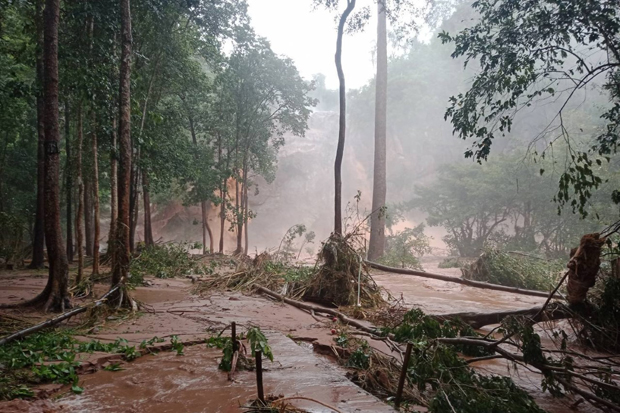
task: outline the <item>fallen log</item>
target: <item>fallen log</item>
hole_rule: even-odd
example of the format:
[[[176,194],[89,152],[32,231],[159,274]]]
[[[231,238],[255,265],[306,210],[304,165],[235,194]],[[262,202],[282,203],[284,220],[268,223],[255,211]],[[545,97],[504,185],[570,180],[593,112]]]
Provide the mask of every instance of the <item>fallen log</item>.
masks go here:
[[[291,299],[279,294],[259,285],[255,285],[256,289],[260,292],[301,309],[328,314],[339,318],[344,323],[350,325],[370,334],[377,335],[378,331],[374,326],[370,327],[355,319],[349,317],[339,311]]]
[[[524,316],[530,318],[533,323],[563,319],[569,318],[573,317],[573,313],[564,305],[560,303],[554,303],[544,310],[542,306],[538,306],[526,309],[518,310],[511,310],[487,313],[470,312],[454,313],[438,315],[429,315],[440,321],[455,319],[459,319],[469,325],[473,328],[478,329],[488,325],[499,324],[507,317],[512,316]]]
[[[541,291],[523,289],[515,287],[511,287],[460,278],[439,274],[430,273],[421,271],[391,267],[370,261],[364,261],[369,267],[383,271],[401,274],[417,276],[427,278],[465,285],[470,287],[500,291],[517,294],[547,298],[550,293]]]
[[[0,346],[4,345],[12,341],[23,338],[31,334],[46,328],[54,326],[67,319],[84,312],[91,308],[95,308],[106,302],[108,297],[120,288],[120,284],[113,287],[103,296],[92,304],[76,308],[45,321],[41,323],[19,331],[0,339]]]

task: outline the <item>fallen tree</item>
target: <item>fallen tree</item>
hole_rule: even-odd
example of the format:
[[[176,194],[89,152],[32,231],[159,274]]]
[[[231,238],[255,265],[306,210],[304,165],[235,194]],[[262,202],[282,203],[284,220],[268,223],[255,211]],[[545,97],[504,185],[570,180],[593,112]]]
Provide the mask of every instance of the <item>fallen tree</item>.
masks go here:
[[[397,268],[387,266],[371,261],[363,261],[372,268],[387,272],[416,276],[465,285],[470,287],[500,291],[523,295],[533,296],[546,298],[549,294],[548,292],[529,290],[514,287],[510,287],[482,282],[464,279],[440,274],[428,273],[428,272]]]
[[[548,321],[564,319],[573,317],[574,313],[567,307],[560,303],[553,303],[543,310],[543,306],[538,306],[526,309],[518,310],[510,310],[486,313],[474,312],[466,312],[437,315],[431,316],[439,320],[450,320],[459,319],[474,328],[478,329],[488,325],[499,324],[506,318],[510,316],[517,316],[526,317],[536,323]]]
[[[4,345],[12,341],[23,338],[38,331],[54,326],[65,320],[66,320],[78,314],[85,312],[90,309],[98,307],[107,302],[107,299],[121,287],[119,283],[113,287],[103,296],[98,300],[91,304],[84,306],[78,307],[38,324],[16,332],[1,339],[0,340],[0,346]]]

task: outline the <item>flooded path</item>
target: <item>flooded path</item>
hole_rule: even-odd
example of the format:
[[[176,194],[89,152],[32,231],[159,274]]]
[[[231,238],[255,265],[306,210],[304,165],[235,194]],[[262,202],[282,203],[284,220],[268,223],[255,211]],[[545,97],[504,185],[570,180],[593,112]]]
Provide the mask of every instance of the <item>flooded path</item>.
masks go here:
[[[133,292],[136,298],[147,305],[150,310],[133,319],[124,320],[111,317],[84,338],[111,341],[123,336],[132,346],[156,336],[167,339],[176,334],[181,341],[203,339],[216,334],[233,321],[237,322],[239,334],[252,325],[258,325],[268,338],[275,358],[273,363],[264,360],[264,381],[266,394],[310,397],[346,412],[393,412],[390,406],[357,387],[345,377],[346,371],[327,358],[316,353],[309,343],[314,342],[324,348],[333,344],[332,325],[328,319],[318,318],[294,307],[259,296],[248,296],[236,293],[214,294],[206,298],[191,295],[192,284],[187,280],[150,279],[152,286],[138,288]],[[227,374],[217,369],[222,350],[207,348],[205,344],[184,347],[184,356],[177,356],[173,350],[144,356],[130,363],[122,362],[122,371],[100,371],[80,376],[84,391],[81,395],[67,394],[54,402],[46,399],[42,412],[188,412],[231,413],[244,411],[241,407],[256,396],[254,372],[238,371],[235,382],[227,381]],[[377,282],[397,298],[402,297],[407,306],[416,306],[431,314],[471,311],[490,311],[526,308],[542,304],[544,299],[475,288],[412,276],[377,272],[373,274]],[[551,413],[597,411],[584,402],[571,409],[574,399],[557,400],[540,390],[540,375],[519,369],[502,360],[488,360],[474,365],[483,374],[510,375],[518,385],[530,393],[540,406]],[[12,285],[16,280],[0,280],[0,285],[14,287],[4,293],[14,300],[23,299],[44,280],[26,278],[23,290]],[[308,401],[293,401],[295,406],[317,413],[332,411]],[[428,271],[459,276],[459,269],[439,269],[431,265],[425,267]],[[20,406],[8,411],[29,411]],[[381,347],[385,343],[373,341],[372,346]]]
[[[329,345],[333,343],[329,329],[310,315],[293,307],[258,297],[251,297],[238,294],[214,295],[205,300],[188,294],[190,284],[177,280],[154,280],[156,286],[137,289],[136,297],[153,306],[154,313],[148,313],[134,321],[109,325],[89,337],[104,340],[112,340],[120,335],[134,345],[154,336],[165,337],[175,333],[182,340],[210,337],[207,329],[220,330],[232,321],[236,321],[239,334],[252,325],[259,325],[267,337],[274,355],[274,362],[263,361],[265,394],[310,397],[346,412],[393,412],[390,407],[351,382],[345,377],[346,371],[328,359],[315,353],[306,342],[297,343],[290,337],[300,337],[306,340],[318,340]],[[250,399],[256,398],[255,372],[237,372],[235,382],[228,382],[226,373],[217,369],[222,350],[206,348],[204,344],[185,347],[183,356],[177,356],[174,351],[144,356],[130,363],[123,363],[123,371],[101,371],[81,377],[84,394],[65,396],[58,404],[71,412],[194,412],[223,413],[240,412]],[[290,402],[311,412],[331,412],[331,410],[311,402],[301,400]],[[183,300],[168,300],[180,292],[185,292]]]

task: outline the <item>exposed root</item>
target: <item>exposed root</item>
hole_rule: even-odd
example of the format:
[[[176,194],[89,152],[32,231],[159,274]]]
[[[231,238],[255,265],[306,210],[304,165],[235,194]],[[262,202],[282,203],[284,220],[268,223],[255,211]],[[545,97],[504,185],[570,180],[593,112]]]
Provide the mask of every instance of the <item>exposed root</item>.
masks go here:
[[[567,300],[572,305],[580,304],[584,302],[590,288],[594,286],[601,262],[600,260],[601,249],[607,239],[601,238],[598,233],[584,235],[581,240],[579,247],[571,251],[571,258],[568,264],[569,272],[567,290]]]
[[[385,304],[385,300],[382,295],[382,290],[375,282],[370,275],[367,267],[357,250],[353,247],[349,236],[343,237],[333,233],[330,238],[324,243],[319,256],[322,264],[318,272],[311,280],[304,295],[304,299],[328,305],[343,306],[360,305],[364,307],[375,307]]]

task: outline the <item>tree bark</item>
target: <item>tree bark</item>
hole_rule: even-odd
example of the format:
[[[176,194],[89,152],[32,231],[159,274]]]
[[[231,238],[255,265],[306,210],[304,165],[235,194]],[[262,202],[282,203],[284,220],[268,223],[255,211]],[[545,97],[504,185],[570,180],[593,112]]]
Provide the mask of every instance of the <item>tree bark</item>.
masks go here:
[[[144,206],[144,240],[146,246],[154,246],[154,241],[152,231],[151,219],[150,196],[148,178],[146,171],[142,171],[143,196]]]
[[[84,202],[84,215],[85,249],[85,255],[88,257],[93,257],[94,232],[93,229],[93,214],[92,195],[91,178],[92,178],[88,172],[84,173],[84,169],[82,174],[84,189],[83,197],[84,196],[83,204]]]
[[[45,161],[44,148],[45,144],[44,101],[43,91],[44,75],[43,49],[44,45],[43,24],[43,12],[44,0],[37,0],[36,5],[37,27],[37,47],[36,70],[38,89],[36,101],[37,107],[37,132],[38,136],[37,155],[37,190],[36,213],[34,229],[32,261],[28,268],[35,269],[44,268],[44,249],[45,245],[44,214],[45,201],[44,194],[45,168]]]
[[[242,244],[243,224],[242,215],[243,217],[242,207],[243,203],[241,197],[242,199],[242,188],[240,188],[239,178],[235,179],[235,187],[236,191],[235,193],[236,197],[235,202],[235,211],[237,215],[236,220],[237,227],[236,240],[236,248],[233,254],[236,255],[242,253]]]
[[[531,319],[533,323],[569,318],[573,317],[573,313],[565,306],[559,303],[553,303],[541,312],[542,307],[538,306],[521,310],[511,310],[487,313],[470,312],[435,315],[430,316],[442,322],[445,320],[458,319],[470,325],[473,329],[478,329],[488,325],[499,324],[507,317],[512,316],[523,316]]]
[[[95,113],[93,109],[92,151],[93,173],[93,181],[92,190],[94,218],[94,228],[92,249],[93,255],[93,260],[92,275],[99,275],[99,259],[100,255],[99,250],[100,246],[99,242],[100,236],[100,214],[99,191],[98,155],[98,149],[97,126],[95,120]]]
[[[81,103],[78,104],[77,137],[77,169],[78,191],[78,200],[77,213],[75,218],[76,222],[76,229],[78,265],[77,274],[75,282],[77,285],[82,281],[84,264],[84,245],[83,226],[82,224],[84,220],[84,192],[82,164],[83,142],[83,128],[82,107]]]
[[[244,254],[247,255],[248,253],[249,243],[248,224],[249,220],[248,195],[247,172],[247,169],[245,169],[244,176],[244,206],[244,225],[245,229],[244,236]]]
[[[66,210],[67,236],[66,247],[68,262],[71,263],[74,261],[73,246],[73,232],[72,221],[73,217],[72,206],[73,201],[72,197],[73,187],[73,181],[72,160],[70,136],[70,116],[69,105],[67,101],[65,101],[65,135],[66,157],[65,173],[66,175]]]
[[[339,135],[334,169],[335,185],[335,217],[334,233],[337,235],[342,235],[342,173],[341,173],[344,150],[346,129],[346,94],[345,79],[342,64],[342,42],[346,20],[355,7],[356,0],[347,0],[347,7],[340,18],[337,37],[337,47],[335,56],[335,60],[339,81],[339,99],[340,103],[339,124]]]
[[[386,177],[387,113],[387,23],[385,5],[385,0],[377,1],[378,13],[377,40],[376,102],[375,107],[375,140],[373,186],[373,193],[370,226],[370,236],[368,252],[368,259],[375,260],[383,256],[385,245],[385,210],[387,186]]]
[[[68,265],[66,252],[63,244],[60,217],[60,189],[59,184],[60,170],[59,143],[60,139],[59,126],[59,110],[58,95],[59,87],[58,64],[58,35],[60,0],[46,0],[44,38],[44,70],[45,130],[45,183],[44,187],[45,201],[45,236],[48,253],[49,269],[48,283],[45,289],[49,291],[45,306],[45,310],[63,311],[70,306],[68,291]]]
[[[129,198],[131,171],[131,94],[130,88],[132,44],[130,0],[120,0],[122,37],[121,42],[121,55],[119,97],[119,150],[120,154],[118,168],[118,200],[119,206],[117,224],[117,235],[115,241],[115,250],[113,268],[112,285],[125,284],[128,272],[130,257],[129,245],[130,241],[129,225],[130,223]]]
[[[111,174],[110,177],[110,208],[111,212],[109,233],[108,238],[107,252],[111,262],[114,262],[114,242],[116,235],[116,225],[118,214],[118,203],[117,196],[118,196],[117,173],[117,115],[113,115],[112,120],[111,140],[110,161]]]
[[[129,187],[130,195],[129,207],[130,213],[130,235],[129,246],[131,254],[135,249],[135,235],[137,226],[139,211],[139,194],[140,172],[138,169],[139,154],[139,150],[138,148],[130,175],[130,189]]]
[[[226,193],[223,188],[226,184],[226,181],[224,181],[220,190],[221,205],[220,206],[220,230],[219,249],[219,253],[222,254],[224,253],[224,235],[225,231],[226,209],[226,198],[225,200]]]

